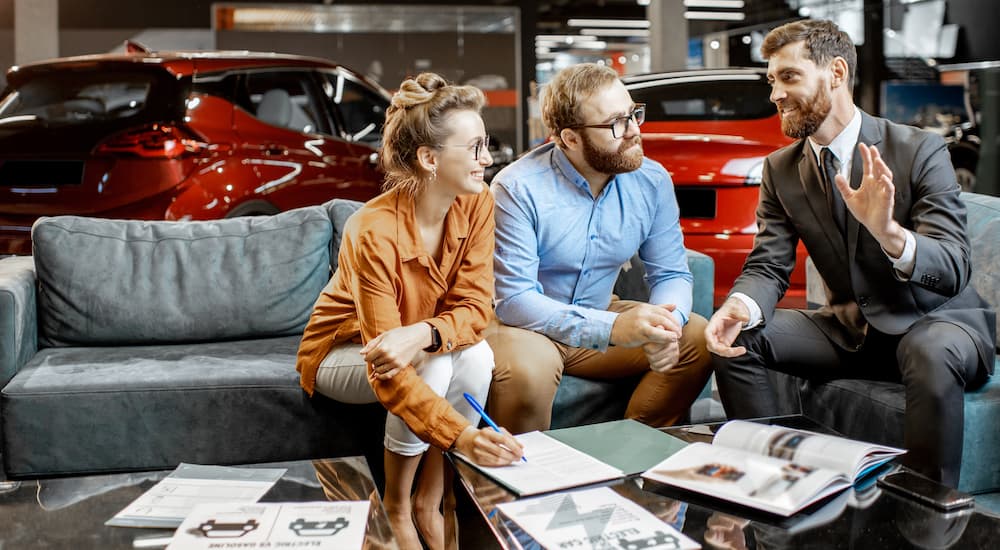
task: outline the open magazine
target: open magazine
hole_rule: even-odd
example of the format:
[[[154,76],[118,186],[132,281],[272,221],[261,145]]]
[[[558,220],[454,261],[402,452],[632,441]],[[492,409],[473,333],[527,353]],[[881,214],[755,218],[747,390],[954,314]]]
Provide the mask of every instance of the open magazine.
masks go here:
[[[812,504],[849,487],[881,465],[906,452],[901,449],[856,441],[834,436],[770,425],[734,420],[727,423],[718,430],[712,444],[693,443],[642,474],[646,479],[724,499],[779,515],[788,516]]]

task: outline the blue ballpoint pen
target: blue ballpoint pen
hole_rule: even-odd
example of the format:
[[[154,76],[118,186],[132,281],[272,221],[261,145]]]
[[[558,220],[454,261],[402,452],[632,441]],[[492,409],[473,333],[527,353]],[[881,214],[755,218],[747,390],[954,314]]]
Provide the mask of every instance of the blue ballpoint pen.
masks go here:
[[[489,417],[480,403],[471,395],[466,392],[463,395],[468,402],[481,416],[484,421],[496,432],[501,433],[499,426]],[[521,460],[527,462],[526,457],[522,455]]]

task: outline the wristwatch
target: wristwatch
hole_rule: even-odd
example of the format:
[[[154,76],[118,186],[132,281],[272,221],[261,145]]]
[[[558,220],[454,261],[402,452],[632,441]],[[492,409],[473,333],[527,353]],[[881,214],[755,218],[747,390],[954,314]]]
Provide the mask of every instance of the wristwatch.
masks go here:
[[[431,328],[432,343],[427,347],[423,351],[431,353],[438,351],[442,347],[442,342],[440,334],[438,330],[435,326],[428,323]]]

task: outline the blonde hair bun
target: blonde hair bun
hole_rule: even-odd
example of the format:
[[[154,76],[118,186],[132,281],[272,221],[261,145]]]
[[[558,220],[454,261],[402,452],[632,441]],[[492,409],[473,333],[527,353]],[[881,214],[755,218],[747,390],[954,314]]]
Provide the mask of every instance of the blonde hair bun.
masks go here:
[[[402,82],[398,90],[392,98],[391,107],[399,109],[407,109],[430,102],[435,96],[437,91],[449,85],[447,81],[439,75],[434,73],[421,73],[417,77],[408,79]]]

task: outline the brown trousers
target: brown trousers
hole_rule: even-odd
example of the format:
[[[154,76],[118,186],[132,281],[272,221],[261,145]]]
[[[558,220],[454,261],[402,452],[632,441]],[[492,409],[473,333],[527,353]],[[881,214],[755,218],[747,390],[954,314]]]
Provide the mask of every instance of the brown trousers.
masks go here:
[[[684,419],[689,408],[706,383],[711,373],[710,355],[705,346],[704,331],[708,321],[693,312],[682,332],[678,365],[663,373],[652,371],[642,348],[609,347],[605,352],[568,346],[535,332],[504,325],[495,320],[486,330],[486,340],[494,351],[495,365],[487,406],[490,417],[514,434],[535,430],[546,430],[550,427],[554,397],[563,373],[590,379],[615,379],[644,374],[627,405],[626,416],[655,427],[673,425]]]

